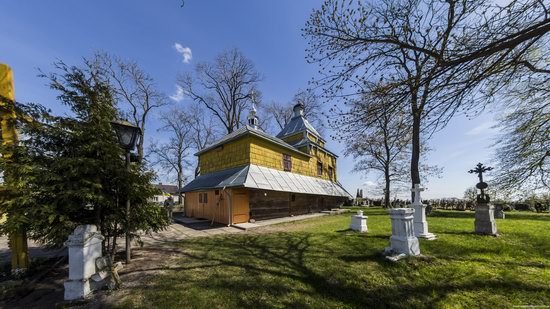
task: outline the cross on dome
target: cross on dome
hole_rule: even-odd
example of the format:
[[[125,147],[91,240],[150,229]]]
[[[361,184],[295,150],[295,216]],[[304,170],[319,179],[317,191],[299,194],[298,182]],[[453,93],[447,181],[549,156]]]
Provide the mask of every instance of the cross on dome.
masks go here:
[[[247,118],[248,120],[248,124],[255,129],[258,129],[259,123],[259,121],[257,115],[256,116],[257,112],[255,105],[255,94],[253,90],[251,94],[252,100],[251,99],[252,103],[251,109]]]

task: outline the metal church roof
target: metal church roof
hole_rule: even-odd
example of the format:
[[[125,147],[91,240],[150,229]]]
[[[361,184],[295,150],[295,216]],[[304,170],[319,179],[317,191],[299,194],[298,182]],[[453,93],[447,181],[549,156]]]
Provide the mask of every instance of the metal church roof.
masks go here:
[[[276,137],[278,138],[282,138],[293,135],[300,132],[308,131],[314,134],[318,137],[321,137],[317,131],[309,122],[303,115],[295,115],[290,121]]]
[[[322,179],[269,168],[251,164],[245,166],[208,174],[200,176],[182,188],[182,192],[187,192],[200,190],[236,187],[240,187],[278,191],[297,193],[332,196],[353,198],[338,182],[334,182]]]

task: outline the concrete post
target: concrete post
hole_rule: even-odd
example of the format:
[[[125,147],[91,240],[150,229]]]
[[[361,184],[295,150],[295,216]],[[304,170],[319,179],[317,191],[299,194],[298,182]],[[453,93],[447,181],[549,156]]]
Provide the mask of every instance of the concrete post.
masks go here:
[[[363,210],[362,212],[361,210],[357,212],[357,215],[352,216],[352,220],[350,225],[350,229],[356,231],[363,233],[364,232],[368,232],[368,230],[367,221],[368,217],[363,215]]]
[[[428,233],[428,223],[426,219],[426,205],[422,204],[420,193],[425,190],[418,185],[420,184],[415,184],[414,187],[411,191],[414,192],[414,200],[411,206],[415,210],[414,215],[414,228],[415,236],[419,238],[423,238],[429,240],[433,240],[437,237],[432,233]]]
[[[390,238],[390,247],[386,248],[385,253],[393,253],[416,256],[420,254],[419,243],[414,231],[413,218],[415,210],[410,208],[397,208],[393,209],[389,209],[389,212],[392,224],[392,235]]]
[[[96,259],[102,256],[102,242],[104,238],[97,230],[96,225],[82,225],[77,227],[64,244],[68,247],[69,259],[69,279],[64,284],[65,288],[64,299],[69,300],[81,299],[87,296],[91,292],[90,281],[90,277],[96,273]]]
[[[495,208],[494,213],[494,217],[497,219],[505,219],[504,209],[502,205],[496,205]]]
[[[497,228],[494,213],[494,206],[488,203],[480,203],[478,202],[475,209],[475,231],[477,234],[490,235],[497,236]]]

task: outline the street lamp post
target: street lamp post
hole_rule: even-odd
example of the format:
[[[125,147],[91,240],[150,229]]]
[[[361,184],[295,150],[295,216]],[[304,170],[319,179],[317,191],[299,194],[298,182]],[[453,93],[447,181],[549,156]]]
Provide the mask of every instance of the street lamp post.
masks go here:
[[[125,150],[125,164],[127,171],[130,171],[131,151],[135,148],[137,141],[141,136],[141,129],[137,126],[125,120],[116,120],[111,122],[111,124],[116,133],[119,143],[120,147]],[[130,220],[130,196],[129,192],[126,201],[126,228],[125,235],[126,257],[126,263],[129,263],[131,259],[131,243],[129,226]]]

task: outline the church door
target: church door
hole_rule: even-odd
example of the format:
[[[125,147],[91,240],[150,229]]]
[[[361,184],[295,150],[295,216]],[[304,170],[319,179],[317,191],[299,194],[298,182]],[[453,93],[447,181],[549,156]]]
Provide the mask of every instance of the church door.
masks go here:
[[[232,212],[233,214],[232,223],[235,224],[248,222],[250,210],[249,205],[249,201],[248,190],[232,190]]]

